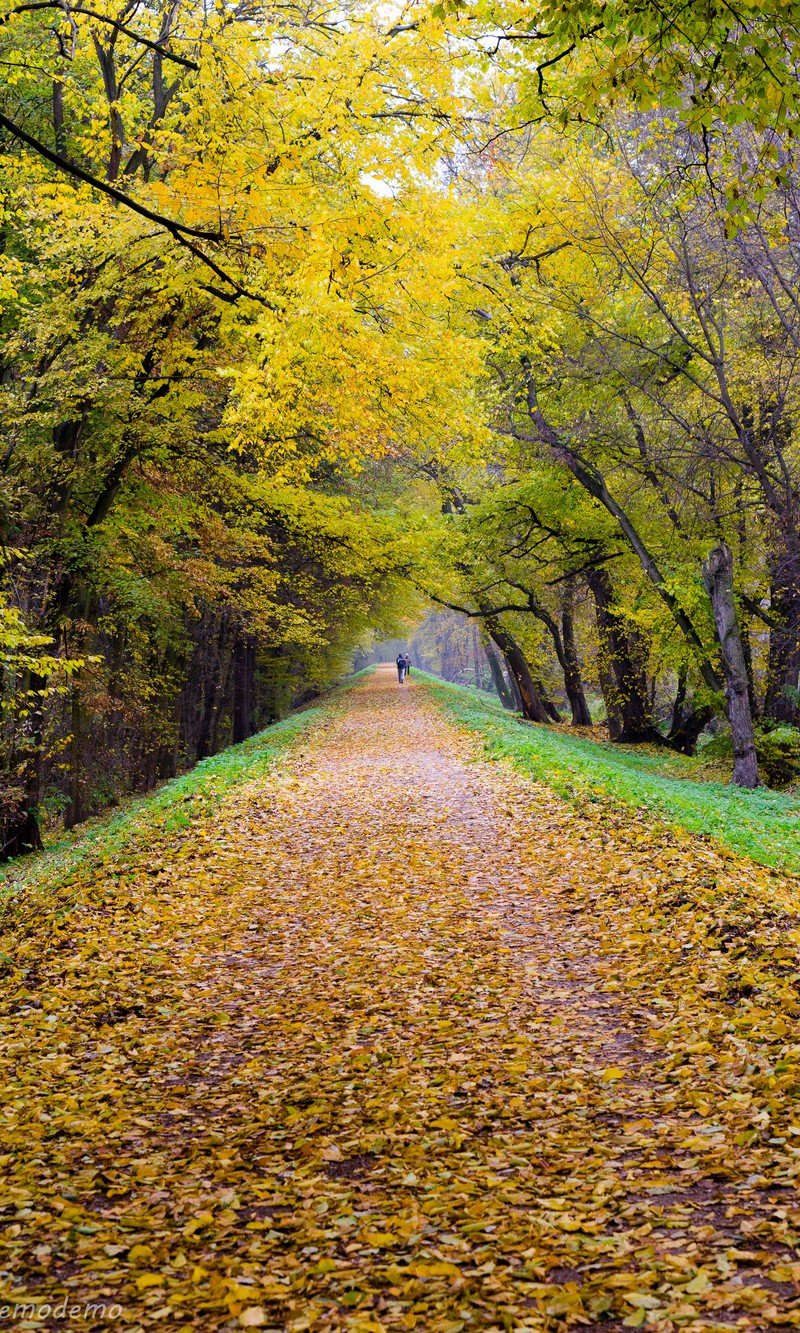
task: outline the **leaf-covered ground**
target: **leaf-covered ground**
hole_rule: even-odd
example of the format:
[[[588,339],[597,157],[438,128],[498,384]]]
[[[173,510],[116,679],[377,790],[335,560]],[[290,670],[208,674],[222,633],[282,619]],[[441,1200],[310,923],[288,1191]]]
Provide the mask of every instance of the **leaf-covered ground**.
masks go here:
[[[321,711],[316,727],[299,735],[289,764],[226,793],[220,806],[151,845],[130,846],[103,866],[77,865],[47,911],[40,892],[22,892],[5,907],[6,973],[2,1017],[2,1296],[9,1308],[29,1302],[14,1327],[65,1327],[41,1306],[81,1310],[76,1327],[108,1327],[108,1317],[84,1317],[86,1301],[120,1305],[125,1329],[421,1330],[614,1328],[767,1330],[800,1326],[797,1179],[800,1169],[800,1073],[797,884],[699,841],[597,803],[585,814],[502,763],[490,763],[437,709],[423,684],[403,688],[383,669]]]
[[[779,791],[764,787],[754,791],[731,785],[727,777],[713,770],[730,766],[710,764],[700,756],[691,758],[656,746],[618,745],[587,738],[586,730],[522,723],[518,715],[505,711],[494,695],[427,676],[429,687],[445,709],[457,722],[485,738],[489,753],[506,757],[531,776],[581,804],[603,795],[692,832],[713,836],[734,851],[781,870],[800,874],[800,800],[795,792]],[[709,780],[708,770],[714,771],[714,780]]]

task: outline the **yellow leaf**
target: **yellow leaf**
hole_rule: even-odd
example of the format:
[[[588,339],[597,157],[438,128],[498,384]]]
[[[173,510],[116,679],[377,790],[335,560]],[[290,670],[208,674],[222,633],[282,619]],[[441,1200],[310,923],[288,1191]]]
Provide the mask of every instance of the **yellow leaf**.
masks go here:
[[[461,1270],[455,1265],[445,1261],[426,1262],[419,1261],[408,1266],[408,1272],[413,1275],[423,1277],[434,1277],[438,1276],[461,1277]]]
[[[768,1273],[769,1278],[776,1282],[791,1282],[796,1283],[800,1278],[800,1263],[788,1263],[777,1267]]]
[[[335,1271],[337,1266],[335,1261],[329,1258],[321,1258],[313,1267],[311,1271],[318,1274],[323,1274],[329,1272]]]
[[[154,1273],[145,1273],[136,1278],[136,1285],[140,1290],[144,1290],[148,1288],[163,1285],[165,1281],[163,1275]]]
[[[188,1222],[183,1229],[183,1235],[188,1237],[204,1227],[213,1224],[214,1218],[212,1213],[208,1212],[204,1212]]]
[[[601,1081],[606,1082],[612,1082],[624,1078],[626,1071],[618,1067],[611,1067],[601,1072]]]
[[[266,1315],[265,1310],[261,1307],[249,1307],[241,1312],[239,1316],[239,1324],[244,1327],[261,1327],[266,1321]]]
[[[711,1285],[709,1278],[705,1272],[701,1271],[685,1286],[684,1290],[688,1293],[693,1294],[701,1294],[707,1291]]]
[[[639,1328],[643,1326],[647,1317],[647,1313],[644,1307],[640,1307],[621,1321],[625,1327]]]
[[[153,1257],[152,1247],[146,1244],[137,1244],[132,1247],[128,1253],[128,1258],[131,1263],[137,1263],[150,1261]]]

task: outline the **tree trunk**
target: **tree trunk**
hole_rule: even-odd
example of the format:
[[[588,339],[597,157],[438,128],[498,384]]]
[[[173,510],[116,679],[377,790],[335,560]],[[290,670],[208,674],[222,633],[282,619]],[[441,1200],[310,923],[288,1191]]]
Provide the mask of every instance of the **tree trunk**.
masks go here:
[[[565,691],[570,701],[574,725],[576,715],[582,715],[581,704],[582,702],[585,717],[589,716],[582,690],[577,656],[575,652],[574,635],[571,644],[572,656],[569,660],[558,623],[546,607],[541,603],[533,590],[520,584],[513,584],[525,594],[529,609],[547,628],[551,636],[558,661],[564,675]],[[554,721],[562,722],[561,714],[548,699],[545,691],[539,682],[536,682],[544,707]],[[571,620],[567,630],[572,633]]]
[[[681,667],[678,674],[678,679],[675,699],[673,703],[670,732],[675,734],[680,728],[683,721],[683,709],[686,697],[687,677],[687,671],[685,667]]]
[[[0,845],[0,861],[6,861],[42,849],[42,840],[34,805],[25,798],[18,808],[8,813],[5,817],[2,830],[2,845]]]
[[[546,724],[548,718],[537,691],[525,656],[513,636],[504,629],[496,618],[487,615],[485,621],[487,632],[506,660],[510,673],[518,688],[521,704],[522,717],[527,720]]]
[[[669,732],[665,738],[665,742],[669,747],[687,755],[694,755],[699,735],[715,713],[713,708],[707,705],[696,709],[691,703],[687,713],[684,708],[687,689],[687,669],[683,667],[679,670],[676,694],[673,706]]]
[[[31,702],[27,730],[27,746],[12,762],[12,768],[22,772],[22,789],[3,812],[0,848],[0,862],[41,849],[43,845],[37,817],[40,789],[44,727],[44,693],[47,683],[46,678],[31,673],[28,684]]]
[[[541,680],[537,679],[534,683],[541,702],[545,711],[552,721],[559,724],[564,721],[556,705],[550,698],[546,688]]]
[[[662,738],[652,725],[648,701],[644,656],[639,635],[632,633],[626,634],[614,607],[611,580],[605,568],[596,568],[588,572],[587,580],[595,601],[600,647],[598,672],[608,714],[610,739],[619,743],[661,742]]]
[[[523,714],[523,703],[518,684],[514,676],[505,664],[508,672],[508,682],[512,697],[512,704],[513,710],[521,715]]]
[[[74,680],[72,685],[71,718],[72,746],[70,780],[70,802],[64,813],[64,829],[71,829],[87,818],[83,764],[83,735],[84,713],[81,695],[81,687],[78,681]]]
[[[515,437],[535,443],[544,442],[551,450],[556,461],[565,464],[584,489],[604,506],[617,523],[659,596],[663,599],[688,642],[698,654],[698,668],[706,684],[714,691],[722,687],[713,665],[707,657],[704,646],[691,621],[683,610],[629,516],[610,493],[603,477],[595,467],[586,463],[543,415],[537,401],[535,386],[531,381],[528,388],[529,411],[539,433],[539,439],[532,439],[523,432],[515,432]]]
[[[561,630],[564,658],[563,668],[564,672],[565,689],[571,710],[571,726],[591,726],[592,720],[584,692],[574,633],[573,604],[573,588],[567,583],[562,606]]]
[[[478,631],[477,626],[473,621],[472,628],[472,648],[476,688],[483,689],[483,678],[481,668],[481,656],[479,646]]]
[[[708,705],[692,710],[680,719],[679,725],[671,728],[669,733],[665,739],[665,743],[671,748],[690,756],[695,754],[698,738],[705,727],[714,715],[714,709]]]
[[[223,700],[226,671],[225,652],[228,629],[227,619],[223,613],[215,647],[213,664],[207,678],[207,683],[196,748],[196,757],[199,762],[213,752],[214,722]]]
[[[604,701],[606,710],[606,720],[610,742],[617,742],[621,739],[623,728],[623,720],[618,707],[616,682],[611,667],[608,655],[607,647],[601,634],[598,650],[597,661],[597,672],[600,691]]]
[[[241,633],[237,636],[234,652],[234,687],[232,743],[236,744],[248,739],[253,733],[252,721],[255,665],[255,643],[251,636]]]
[[[733,581],[733,559],[731,549],[722,542],[711,553],[703,565],[703,580],[711,601],[715,624],[721,649],[728,714],[734,744],[734,762],[733,783],[746,788],[754,788],[760,786],[749,697],[745,659],[736,609]]]
[[[63,81],[57,77],[52,84],[52,110],[55,150],[59,156],[66,157],[66,139],[64,117]]]
[[[749,628],[747,624],[740,624],[740,628],[748,688],[748,697],[752,716],[754,720],[758,719],[760,710],[755,685],[752,656],[752,651]]]
[[[233,651],[233,646],[229,645],[225,658],[220,691],[220,704],[213,714],[210,744],[210,754],[216,754],[220,748],[219,739],[220,728],[223,718],[228,715],[226,702],[229,697],[229,688],[233,667],[234,656]]]
[[[505,678],[501,664],[491,643],[484,642],[484,651],[489,667],[494,685],[503,707],[513,711],[514,707],[513,697]]]
[[[800,700],[797,691],[800,668],[800,550],[796,549],[798,541],[791,537],[774,561],[770,588],[771,613],[776,623],[770,633],[764,713],[768,718],[797,725],[800,720]]]

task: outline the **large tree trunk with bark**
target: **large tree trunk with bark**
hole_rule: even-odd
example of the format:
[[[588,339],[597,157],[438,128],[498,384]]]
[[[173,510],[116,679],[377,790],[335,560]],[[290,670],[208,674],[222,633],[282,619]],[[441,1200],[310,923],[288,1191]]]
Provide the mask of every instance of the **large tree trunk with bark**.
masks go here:
[[[720,645],[725,681],[725,690],[734,748],[734,762],[733,783],[746,788],[754,788],[760,785],[748,688],[746,665],[736,608],[733,580],[733,559],[731,550],[724,542],[713,549],[703,566],[703,580],[711,601],[715,624]]]
[[[673,704],[670,731],[675,733],[681,725],[683,718],[683,713],[686,696],[688,674],[685,667],[679,670],[675,700]]]
[[[579,665],[575,646],[570,604],[566,622],[562,618],[563,633],[554,617],[532,589],[520,584],[514,584],[525,594],[529,610],[547,627],[552,639],[556,655],[564,677],[565,691],[571,707],[573,725],[590,725],[590,717],[582,689]],[[537,680],[536,685],[544,707],[554,721],[561,722],[562,718],[556,707],[547,697],[547,692]],[[570,650],[566,646],[564,634],[570,637]]]
[[[514,676],[509,669],[508,674],[508,678],[512,696],[512,704],[513,710],[523,715],[523,703],[518,684]]]
[[[665,741],[670,747],[688,755],[695,754],[698,737],[713,715],[714,711],[709,705],[696,708],[692,703],[686,708],[688,672],[684,666],[679,672],[676,694],[673,704],[670,728]]]
[[[571,710],[571,726],[591,726],[592,719],[585,696],[574,633],[573,598],[573,588],[569,582],[565,587],[561,617],[561,632],[564,658],[563,665],[565,689]]]
[[[545,724],[548,720],[548,716],[540,699],[526,659],[522,650],[510,633],[503,628],[495,617],[488,616],[485,620],[487,632],[504,657],[519,692],[522,716],[527,720]]]
[[[619,743],[659,742],[663,740],[653,726],[650,713],[642,645],[637,634],[626,632],[615,608],[611,580],[606,569],[601,567],[589,571],[587,581],[595,601],[600,647],[598,673],[608,715],[610,739]]]
[[[514,711],[514,701],[512,693],[505,678],[501,664],[493,645],[489,641],[483,644],[485,654],[495,688],[501,702],[506,709]]]
[[[559,724],[563,721],[561,714],[557,706],[549,696],[547,689],[541,679],[537,679],[534,683],[540,700],[545,711],[552,721]]]

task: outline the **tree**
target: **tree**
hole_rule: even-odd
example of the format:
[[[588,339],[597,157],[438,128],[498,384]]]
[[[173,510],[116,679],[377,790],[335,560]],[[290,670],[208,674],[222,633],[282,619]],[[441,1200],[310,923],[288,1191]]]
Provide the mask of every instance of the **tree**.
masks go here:
[[[148,785],[260,724],[327,679],[368,621],[390,621],[403,592],[397,577],[408,544],[391,515],[381,521],[365,491],[350,500],[351,480],[365,464],[446,426],[470,440],[478,430],[472,404],[480,361],[469,339],[448,327],[445,297],[419,317],[424,284],[446,287],[449,259],[436,248],[444,217],[430,154],[461,113],[441,47],[354,6],[333,22],[322,10],[242,10],[175,3],[121,12],[20,7],[10,12],[0,35],[5,60],[24,73],[3,87],[5,226],[0,272],[6,338],[0,404],[4,444],[2,528],[7,596],[32,633],[52,641],[56,659],[93,661],[73,679],[67,708],[51,698],[42,716],[43,742],[27,748],[25,831],[43,783],[70,825],[128,788]],[[66,773],[40,762],[50,742],[64,751]]]
[[[712,604],[726,678],[726,693],[734,747],[734,761],[733,782],[744,787],[753,788],[760,785],[748,690],[747,673],[736,611],[733,580],[733,558],[729,547],[722,543],[711,552],[703,567],[703,578]]]
[[[785,223],[758,221],[750,228],[731,228],[721,197],[700,170],[669,175],[679,146],[685,160],[692,135],[664,119],[627,117],[614,137],[584,145],[543,135],[541,152],[534,146],[521,167],[508,163],[500,219],[491,211],[493,260],[473,265],[469,285],[483,289],[482,336],[493,344],[492,361],[501,386],[495,429],[564,467],[614,521],[686,645],[689,665],[702,680],[693,715],[682,718],[678,743],[690,747],[722,688],[700,576],[709,523],[743,547],[742,579],[763,578],[757,537],[766,540],[769,557],[788,573],[793,563],[773,540],[782,531],[790,551],[796,529],[793,466],[788,419],[796,391],[792,291],[781,248]],[[779,658],[779,634],[785,662],[791,663],[791,614],[765,612],[763,591],[741,589],[740,607],[772,622],[771,678]],[[644,734],[647,725],[641,682],[625,691],[627,702],[643,699],[630,734]],[[757,533],[765,501],[776,522],[772,533]],[[718,162],[721,184],[736,177],[736,160]],[[780,690],[785,711],[792,706],[791,687]],[[775,689],[768,683],[764,697],[772,712]],[[507,220],[519,217],[516,243]],[[684,662],[675,660],[679,681],[685,682]]]

